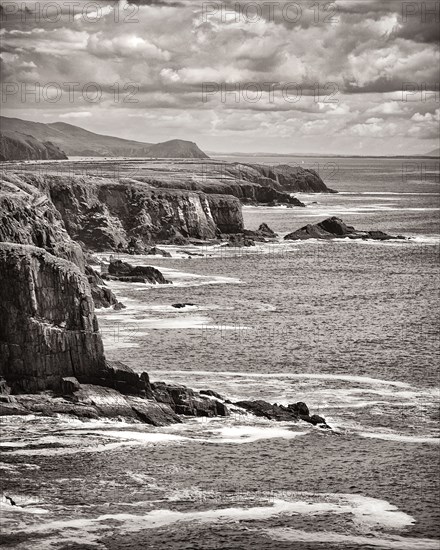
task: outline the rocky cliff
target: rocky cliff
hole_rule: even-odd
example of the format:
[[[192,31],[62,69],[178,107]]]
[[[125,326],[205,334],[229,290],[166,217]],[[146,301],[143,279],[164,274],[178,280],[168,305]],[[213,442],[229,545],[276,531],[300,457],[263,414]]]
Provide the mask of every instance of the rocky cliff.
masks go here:
[[[32,392],[49,389],[59,390],[62,377],[72,376],[85,381],[98,377],[105,366],[104,352],[94,311],[94,307],[87,279],[74,264],[33,246],[7,243],[0,243],[0,317],[2,321],[0,328],[0,372],[14,391]]]
[[[243,222],[240,202],[232,196],[222,195],[207,195],[199,191],[191,192],[173,189],[157,189],[146,183],[133,180],[122,180],[118,182],[108,178],[87,177],[49,174],[41,175],[23,171],[18,174],[7,171],[3,178],[5,188],[9,186],[26,190],[28,194],[33,192],[40,197],[44,195],[48,198],[48,215],[62,221],[71,238],[76,241],[80,241],[93,250],[115,250],[128,247],[133,240],[145,245],[155,242],[177,241],[188,238],[207,239],[216,237],[219,232],[230,233],[238,233],[243,231]],[[10,238],[6,234],[2,240],[14,240],[14,242],[31,242],[39,246],[40,230],[37,236],[29,241]],[[7,225],[18,226],[13,215]],[[30,226],[39,228],[41,224],[32,220]],[[10,198],[16,211],[21,209],[16,206],[17,200]],[[15,234],[20,231],[16,227]]]
[[[306,169],[302,167],[283,164],[272,166],[257,164],[244,165],[259,172],[265,178],[267,178],[273,182],[272,185],[281,191],[289,192],[318,193],[334,193],[335,191],[327,187],[324,182],[316,171],[312,169]]]
[[[18,244],[27,244],[42,248],[57,256],[71,261],[84,270],[84,257],[80,245],[72,240],[65,229],[61,215],[51,201],[49,197],[32,184],[34,180],[30,174],[26,181],[19,176],[8,172],[7,176],[0,178],[0,242],[10,242]]]
[[[25,160],[56,160],[67,159],[66,154],[56,145],[49,141],[41,141],[30,135],[22,134],[18,132],[0,132],[0,161]]]

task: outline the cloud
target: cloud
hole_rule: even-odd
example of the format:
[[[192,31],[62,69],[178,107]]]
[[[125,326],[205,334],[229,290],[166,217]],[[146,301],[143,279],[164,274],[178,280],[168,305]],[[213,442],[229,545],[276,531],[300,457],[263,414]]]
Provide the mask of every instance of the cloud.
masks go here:
[[[247,11],[248,2],[236,0],[214,3],[214,10],[207,14],[207,4],[192,0],[184,2],[161,0],[102,2],[99,9],[84,0],[78,0],[73,14],[66,3],[60,3],[60,12],[37,19],[30,9],[19,4],[3,13],[1,69],[4,81],[21,85],[57,83],[64,92],[57,103],[32,103],[30,95],[23,104],[20,93],[10,94],[4,107],[15,113],[53,113],[58,118],[87,117],[88,121],[111,133],[111,124],[129,112],[132,138],[154,141],[155,137],[146,134],[151,130],[137,125],[137,119],[145,121],[145,112],[155,131],[179,131],[177,120],[183,133],[203,132],[202,122],[208,134],[224,138],[238,135],[243,141],[267,137],[281,142],[294,136],[326,147],[326,135],[337,136],[338,144],[351,143],[354,136],[362,138],[365,145],[381,136],[400,136],[401,140],[429,139],[436,121],[435,101],[429,102],[422,96],[422,86],[433,89],[438,81],[439,52],[436,42],[440,36],[434,17],[423,17],[421,3],[403,3],[415,6],[414,13],[399,0],[337,0],[331,5],[298,1],[299,12],[283,12],[283,4],[259,2],[261,10]],[[96,104],[87,100],[81,90],[92,82],[103,92]],[[208,82],[216,83],[218,92],[203,96],[203,86]],[[415,91],[404,102],[402,91],[410,82]],[[71,82],[79,83],[72,100],[68,90]],[[257,102],[253,101],[250,89],[262,89]],[[42,11],[53,2],[44,0],[38,3]],[[292,101],[295,85],[299,88],[298,101]],[[391,138],[385,146],[396,147]]]
[[[65,113],[58,115],[60,119],[70,118],[74,118],[72,119],[79,118],[88,118],[92,116],[92,113],[87,111],[80,112],[74,111],[76,112]]]

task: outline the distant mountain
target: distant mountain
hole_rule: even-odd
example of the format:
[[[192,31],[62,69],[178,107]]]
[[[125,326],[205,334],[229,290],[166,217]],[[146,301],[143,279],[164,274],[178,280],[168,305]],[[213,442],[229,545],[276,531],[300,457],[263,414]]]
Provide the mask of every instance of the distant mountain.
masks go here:
[[[112,157],[116,156],[135,157],[171,158],[208,158],[206,154],[201,151],[195,143],[178,139],[156,144],[146,143],[93,133],[77,126],[61,122],[45,124],[5,117],[0,117],[2,131],[6,136],[10,135],[17,136],[17,134],[30,136],[42,142],[49,141],[61,149],[69,156],[89,156]]]
[[[149,157],[162,158],[209,158],[197,145],[196,143],[182,140],[175,139],[153,145],[149,148],[148,155]]]
[[[440,157],[440,148],[437,148],[425,154],[424,156],[429,156]]]
[[[54,144],[49,141],[40,141],[32,136],[8,130],[10,131],[0,132],[0,161],[17,160],[54,160],[67,159],[66,154]]]

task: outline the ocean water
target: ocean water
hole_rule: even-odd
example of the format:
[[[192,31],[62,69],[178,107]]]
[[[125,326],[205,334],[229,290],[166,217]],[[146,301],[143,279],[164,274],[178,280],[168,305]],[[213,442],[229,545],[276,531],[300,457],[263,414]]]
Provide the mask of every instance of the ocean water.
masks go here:
[[[263,399],[277,403],[306,402],[313,413],[322,414],[334,430],[328,432],[309,425],[271,422],[234,411],[228,419],[187,419],[183,424],[162,429],[116,421],[81,422],[72,418],[2,418],[2,490],[18,504],[12,507],[4,497],[1,504],[4,548],[213,549],[436,549],[440,548],[439,475],[439,312],[440,180],[438,161],[423,159],[259,159],[273,165],[285,161],[317,169],[329,186],[341,191],[334,195],[297,195],[308,208],[243,207],[245,225],[252,229],[264,222],[280,234],[279,242],[242,249],[215,247],[167,247],[173,258],[120,256],[132,263],[156,265],[174,285],[110,284],[128,309],[97,311],[108,358],[123,361],[139,372],[149,371],[151,379],[185,384],[197,389],[211,388],[231,399]],[[377,229],[410,237],[407,241],[375,242],[288,242],[281,239],[286,233],[334,214],[360,229]],[[171,306],[176,301],[194,304],[178,310]],[[201,255],[189,257],[188,250]]]

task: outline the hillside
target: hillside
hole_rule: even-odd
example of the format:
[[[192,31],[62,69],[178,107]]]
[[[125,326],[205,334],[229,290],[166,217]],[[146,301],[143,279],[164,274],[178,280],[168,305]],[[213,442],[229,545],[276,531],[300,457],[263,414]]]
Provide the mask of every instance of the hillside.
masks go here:
[[[41,141],[29,135],[13,131],[2,131],[0,134],[0,161],[17,160],[53,160],[68,159],[63,151],[58,148],[55,144],[50,141]]]
[[[46,124],[5,117],[0,117],[0,121],[3,134],[17,136],[30,136],[41,142],[50,142],[58,147],[69,156],[89,156],[112,157],[116,156],[135,157],[176,158],[207,158],[206,154],[201,151],[195,143],[178,139],[156,144],[147,143],[124,139],[112,136],[97,134],[71,124],[60,122]],[[2,160],[14,160],[44,158],[54,158],[52,157],[23,157],[11,156]]]
[[[153,158],[210,158],[193,142],[174,139],[169,141],[153,145],[149,149],[147,156]]]
[[[425,154],[425,156],[429,156],[440,157],[440,148],[437,148]]]

